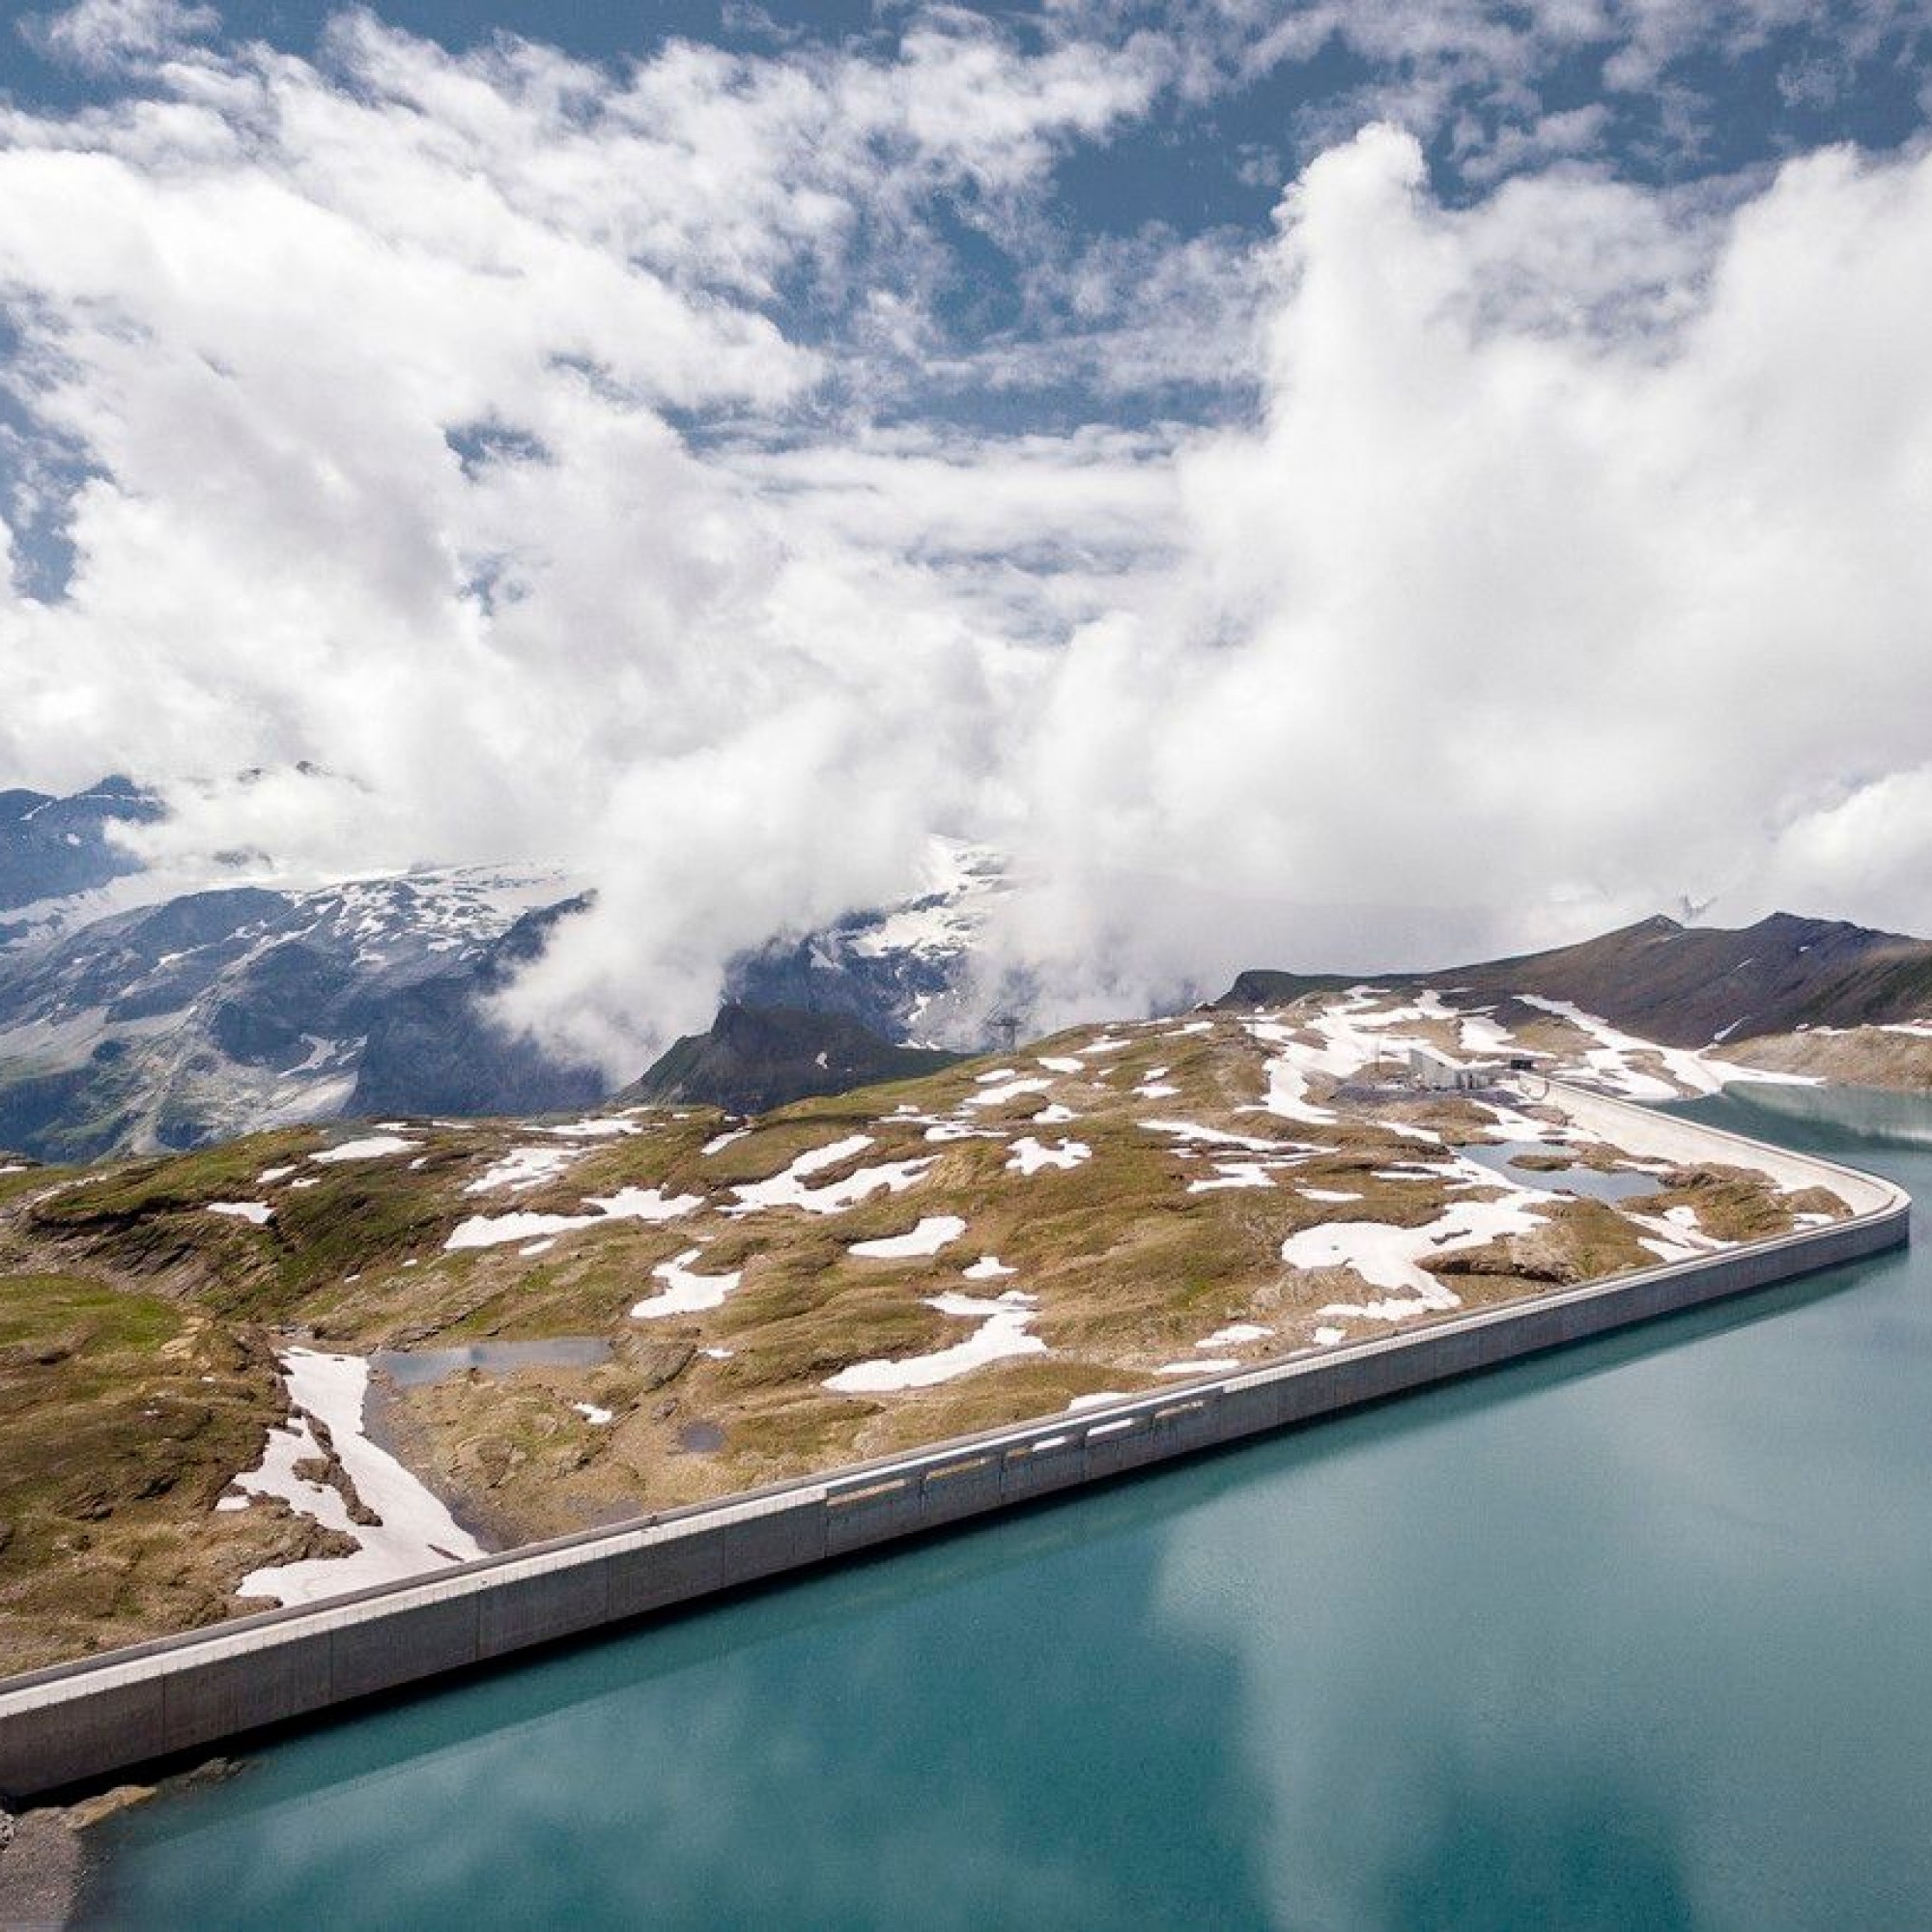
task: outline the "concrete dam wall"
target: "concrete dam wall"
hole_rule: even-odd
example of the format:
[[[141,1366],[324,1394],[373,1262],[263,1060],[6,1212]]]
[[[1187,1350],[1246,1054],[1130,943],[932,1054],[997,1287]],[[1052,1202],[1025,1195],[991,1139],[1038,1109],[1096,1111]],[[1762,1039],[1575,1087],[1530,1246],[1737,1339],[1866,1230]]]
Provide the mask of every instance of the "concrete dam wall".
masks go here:
[[[271,1611],[0,1682],[0,1793],[19,1799],[91,1779],[493,1660],[1192,1453],[1300,1423],[1898,1246],[1908,1239],[1909,1198],[1890,1182],[1575,1090],[1553,1089],[1550,1097],[1595,1130],[1662,1153],[1775,1170],[1790,1184],[1830,1186],[1853,1211],[1848,1220],[1441,1321],[1420,1330],[1265,1364],[635,1522],[536,1545],[313,1606]]]

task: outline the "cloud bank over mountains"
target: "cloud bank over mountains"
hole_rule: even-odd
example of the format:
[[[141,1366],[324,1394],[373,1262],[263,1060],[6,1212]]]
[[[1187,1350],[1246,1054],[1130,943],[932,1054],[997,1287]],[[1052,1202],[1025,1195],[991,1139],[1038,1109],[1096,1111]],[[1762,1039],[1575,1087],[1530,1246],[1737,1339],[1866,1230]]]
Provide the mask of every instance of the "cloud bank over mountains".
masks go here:
[[[1065,1008],[1136,1004],[1254,962],[1380,965],[1546,941],[1688,899],[1743,919],[1778,905],[1932,929],[1932,159],[1918,135],[1878,151],[1842,142],[1712,174],[1683,155],[1667,169],[1609,136],[1627,93],[1686,91],[1671,63],[1741,61],[1804,22],[1798,8],[1188,10],[1054,7],[1028,30],[935,10],[863,38],[732,48],[674,41],[619,67],[508,39],[461,54],[349,12],[304,55],[231,34],[211,8],[92,0],[35,28],[43,48],[93,77],[84,100],[0,107],[0,450],[10,566],[0,595],[0,776],[55,790],[128,769],[167,790],[160,857],[257,851],[293,875],[438,861],[566,858],[604,889],[519,994],[516,1016],[617,1068],[705,1015],[730,951],[912,889],[930,832],[1003,845],[1023,876],[1004,943]],[[1212,124],[1256,71],[1346,57],[1349,80],[1311,98],[1254,169],[1284,173],[1269,224],[1146,220],[1127,188],[1103,221],[1074,175],[1126,154],[1142,129]],[[1914,10],[1849,10],[1830,49],[1790,56],[1800,93],[1924,35]],[[1597,113],[1556,106],[1549,72],[1584,45],[1603,58]]]

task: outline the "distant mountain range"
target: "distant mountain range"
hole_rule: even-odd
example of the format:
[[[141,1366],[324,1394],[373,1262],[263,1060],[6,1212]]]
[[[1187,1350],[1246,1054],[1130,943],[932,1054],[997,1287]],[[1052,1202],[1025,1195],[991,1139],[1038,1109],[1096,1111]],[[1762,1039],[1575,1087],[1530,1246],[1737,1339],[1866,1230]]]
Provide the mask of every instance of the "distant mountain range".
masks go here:
[[[1849,924],[1776,913],[1745,929],[1690,928],[1662,915],[1577,945],[1430,973],[1339,979],[1257,970],[1241,974],[1218,1005],[1231,1008],[1277,1005],[1306,992],[1352,983],[1459,987],[1492,996],[1526,995],[1567,1003],[1661,1044],[1689,1047],[1721,1043],[1733,1051],[1747,1042],[1816,1028],[1860,1028],[1917,1022],[1932,1012],[1932,943]]]
[[[560,869],[472,867],[344,881],[298,891],[239,883],[141,903],[144,876],[115,828],[155,821],[162,807],[129,780],[115,777],[65,800],[24,790],[0,794],[0,1147],[50,1160],[194,1146],[253,1129],[334,1117],[521,1115],[584,1107],[610,1096],[611,1081],[495,1026],[485,1004],[588,900]],[[1247,1009],[1356,983],[1466,988],[1483,996],[1562,1002],[1646,1039],[1692,1049],[1722,1042],[1727,1057],[1769,1067],[1882,1084],[1932,1083],[1932,943],[1780,913],[1741,931],[1685,926],[1661,916],[1576,946],[1423,974],[1314,976],[1264,970],[1243,973],[1218,1005]],[[713,1029],[681,1040],[623,1093],[626,1099],[672,1099],[749,1112],[944,1065],[944,1054],[984,1049],[1000,1006],[1026,1019],[1027,987],[988,974],[986,930],[1011,882],[997,852],[935,839],[923,890],[900,905],[855,911],[816,932],[777,936],[730,962]]]
[[[188,1147],[255,1128],[349,1113],[417,1111],[514,1112],[576,1106],[595,1097],[607,1083],[586,1069],[555,1066],[527,1043],[492,1034],[477,1011],[477,1001],[539,948],[549,922],[559,916],[556,876],[474,868],[352,882],[298,893],[244,887],[196,893],[96,919],[53,938],[0,950],[0,1144],[46,1158],[88,1158],[112,1151]]]
[[[520,1115],[583,1107],[607,1095],[612,1083],[598,1069],[563,1064],[490,1021],[484,1005],[586,900],[560,870],[473,867],[345,881],[298,891],[240,883],[142,903],[138,861],[110,838],[115,822],[152,822],[162,808],[128,781],[114,778],[68,800],[28,792],[0,793],[0,1146],[49,1160],[193,1146],[241,1132],[341,1115]],[[1006,880],[992,852],[936,840],[923,892],[899,906],[853,913],[818,932],[776,938],[731,963],[717,1027],[672,1048],[638,1088],[741,1110],[946,1064],[937,1044],[978,1045],[985,1008],[972,987],[979,937]]]

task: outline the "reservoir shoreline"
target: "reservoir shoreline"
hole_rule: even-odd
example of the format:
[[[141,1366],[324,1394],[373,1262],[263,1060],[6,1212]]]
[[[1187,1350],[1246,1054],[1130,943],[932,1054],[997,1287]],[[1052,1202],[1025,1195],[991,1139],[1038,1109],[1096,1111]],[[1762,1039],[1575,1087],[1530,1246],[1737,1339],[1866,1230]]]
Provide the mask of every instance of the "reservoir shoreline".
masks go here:
[[[1520,1301],[1315,1356],[1302,1354],[790,1483],[608,1530],[588,1531],[313,1606],[267,1612],[0,1683],[0,1793],[29,1799],[611,1625],[1225,1444],[1325,1416],[1904,1244],[1910,1203],[1903,1189],[1827,1161],[1777,1152],[1839,1194],[1855,1211],[1846,1220]],[[1631,1132],[1695,1134],[1707,1159],[1761,1145],[1591,1094],[1580,1103],[1594,1114],[1612,1109]],[[1576,1104],[1576,1090],[1553,1090],[1558,1104]]]

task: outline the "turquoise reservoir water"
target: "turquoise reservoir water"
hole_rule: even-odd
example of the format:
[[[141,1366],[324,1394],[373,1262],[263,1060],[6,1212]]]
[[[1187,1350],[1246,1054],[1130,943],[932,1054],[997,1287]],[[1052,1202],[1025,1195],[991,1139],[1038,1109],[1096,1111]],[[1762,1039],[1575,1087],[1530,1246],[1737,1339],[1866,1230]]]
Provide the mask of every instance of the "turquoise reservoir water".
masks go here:
[[[92,1923],[152,1927],[1902,1927],[1932,1923],[1932,1248],[1862,1264],[534,1662],[276,1744],[227,1784],[137,1809],[96,1835],[105,1859],[86,1907]],[[1932,1107],[1840,1094],[1803,1116],[1724,1099],[1691,1110],[1746,1131],[1848,1154],[1932,1200]]]

